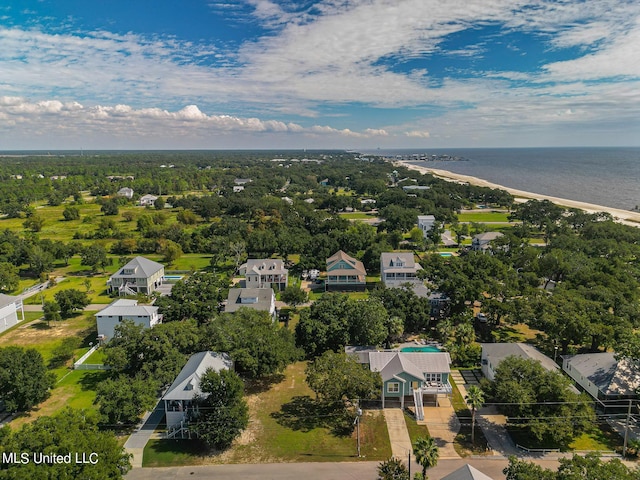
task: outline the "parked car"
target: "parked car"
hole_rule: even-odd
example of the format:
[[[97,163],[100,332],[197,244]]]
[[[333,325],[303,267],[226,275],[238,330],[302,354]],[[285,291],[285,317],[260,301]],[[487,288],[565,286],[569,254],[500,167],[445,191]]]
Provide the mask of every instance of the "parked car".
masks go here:
[[[476,317],[479,322],[482,323],[487,323],[488,320],[485,314],[483,313],[478,313]]]

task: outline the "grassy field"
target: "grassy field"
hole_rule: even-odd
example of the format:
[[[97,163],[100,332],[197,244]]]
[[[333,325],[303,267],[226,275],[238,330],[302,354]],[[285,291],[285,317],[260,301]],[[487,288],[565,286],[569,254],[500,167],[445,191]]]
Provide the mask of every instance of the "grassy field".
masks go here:
[[[76,357],[87,349],[89,342],[95,342],[97,334],[94,313],[84,313],[60,322],[51,322],[50,328],[43,320],[31,323],[26,322],[4,333],[0,338],[0,347],[15,345],[27,348],[33,348],[39,351],[47,363],[53,358],[53,350],[67,337],[77,337],[81,342],[82,347],[77,350]],[[40,313],[38,312],[26,312],[30,313]]]
[[[13,420],[9,425],[14,429],[31,422],[42,416],[49,416],[54,414],[65,407],[70,407],[80,409],[95,409],[93,403],[95,399],[96,395],[95,391],[97,384],[106,378],[107,373],[103,371],[81,370],[69,371],[64,377],[59,380],[55,387],[51,392],[51,396],[32,411]]]
[[[478,223],[493,222],[509,222],[508,217],[509,213],[500,212],[489,211],[483,212],[461,213],[457,215],[458,221],[461,222],[474,222]]]
[[[353,220],[366,220],[376,218],[376,215],[364,212],[349,212],[347,213],[340,213],[339,216],[346,219]]]
[[[304,379],[305,363],[299,362],[287,368],[284,375],[269,385],[255,384],[247,386],[247,399],[250,410],[250,424],[229,450],[209,456],[196,441],[192,443],[158,440],[150,442],[145,449],[144,466],[160,466],[198,464],[233,463],[316,462],[357,461],[355,431],[351,431],[353,416],[344,417],[340,411],[328,410],[316,402]],[[366,410],[361,420],[361,450],[364,460],[385,460],[392,454],[385,421],[380,410]]]

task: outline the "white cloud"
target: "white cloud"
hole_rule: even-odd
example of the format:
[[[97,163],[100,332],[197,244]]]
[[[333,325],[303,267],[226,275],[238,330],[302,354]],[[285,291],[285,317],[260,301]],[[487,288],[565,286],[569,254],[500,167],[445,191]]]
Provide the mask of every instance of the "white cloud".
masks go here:
[[[419,131],[415,130],[411,131],[405,132],[406,137],[419,138],[424,138],[422,139],[430,138],[430,132],[426,131]]]

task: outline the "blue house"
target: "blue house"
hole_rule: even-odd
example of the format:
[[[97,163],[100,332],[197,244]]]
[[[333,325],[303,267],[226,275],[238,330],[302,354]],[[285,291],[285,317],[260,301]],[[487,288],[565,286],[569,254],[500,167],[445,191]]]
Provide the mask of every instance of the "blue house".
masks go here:
[[[326,260],[327,268],[326,266],[327,275],[326,286],[328,290],[364,289],[366,285],[366,271],[362,262],[348,255],[344,251],[340,250]]]

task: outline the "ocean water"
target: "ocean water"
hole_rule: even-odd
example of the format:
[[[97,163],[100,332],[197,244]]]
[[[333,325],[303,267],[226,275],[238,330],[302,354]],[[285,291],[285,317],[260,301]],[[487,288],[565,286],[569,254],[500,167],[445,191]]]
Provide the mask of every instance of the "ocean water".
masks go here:
[[[468,161],[422,161],[410,162],[419,165],[477,177],[507,187],[610,207],[628,210],[640,204],[640,147],[592,148],[579,148],[432,149],[406,149],[369,151],[364,153],[387,156],[419,154],[439,155],[446,154],[466,159]]]

